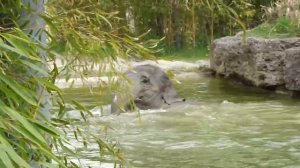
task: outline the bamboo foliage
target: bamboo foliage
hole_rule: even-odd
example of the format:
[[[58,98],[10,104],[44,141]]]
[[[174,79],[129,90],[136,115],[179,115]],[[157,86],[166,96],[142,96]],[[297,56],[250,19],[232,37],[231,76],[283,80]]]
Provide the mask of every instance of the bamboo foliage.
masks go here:
[[[252,27],[262,22],[257,14],[261,14],[261,5],[269,5],[271,1],[247,0],[182,0],[163,0],[159,1],[157,0],[153,1],[147,0],[148,1],[132,0],[122,0],[114,4],[116,10],[120,11],[120,14],[126,14],[126,4],[131,10],[135,25],[135,34],[139,34],[147,31],[151,28],[149,35],[150,38],[157,37],[157,38],[166,37],[163,45],[167,46],[169,48],[188,47],[186,48],[192,47],[207,46],[214,38],[230,34],[227,32],[235,32]]]
[[[0,92],[1,96],[0,105],[0,117],[1,121],[0,128],[0,142],[1,146],[0,165],[2,167],[10,167],[10,165],[15,165],[12,167],[31,167],[29,163],[32,160],[39,160],[40,165],[47,165],[47,159],[51,159],[64,167],[63,162],[54,154],[49,146],[48,141],[45,137],[49,136],[55,139],[60,139],[60,132],[56,129],[46,120],[36,120],[36,113],[40,113],[35,109],[39,109],[43,105],[39,103],[41,98],[37,99],[38,96],[36,91],[39,84],[41,84],[51,90],[51,88],[57,88],[52,84],[48,82],[46,86],[43,78],[37,76],[33,73],[28,73],[32,68],[42,74],[47,74],[46,70],[42,69],[38,66],[43,62],[39,56],[38,50],[41,46],[32,40],[19,29],[15,28],[5,33],[1,33],[1,39],[0,43],[1,51],[1,60],[0,65],[1,69],[0,76]]]
[[[142,41],[143,36],[133,37],[126,35],[127,28],[119,27],[122,19],[117,16],[117,11],[107,11],[103,6],[105,0],[91,0],[87,1],[73,0],[50,1],[46,4],[47,14],[39,16],[47,23],[47,30],[37,26],[38,31],[45,31],[48,35],[50,44],[48,48],[37,39],[29,38],[34,36],[31,31],[22,30],[31,20],[26,20],[20,25],[18,21],[21,16],[20,10],[33,11],[20,0],[14,1],[0,1],[0,14],[2,19],[0,23],[0,117],[0,167],[31,167],[33,162],[39,166],[52,167],[54,163],[60,167],[79,167],[69,158],[76,158],[80,160],[79,154],[69,148],[69,144],[65,137],[64,128],[69,127],[77,140],[82,142],[83,146],[96,141],[99,145],[99,153],[108,153],[114,156],[114,161],[118,164],[125,163],[124,158],[116,145],[111,145],[98,137],[93,136],[79,128],[74,121],[63,118],[66,109],[64,101],[61,96],[61,91],[54,84],[57,77],[70,77],[70,70],[78,70],[73,67],[79,64],[83,66],[105,60],[114,68],[112,63],[120,57],[127,59],[132,56],[152,58],[157,41]],[[40,111],[44,106],[42,96],[45,91],[57,96],[52,100],[59,108],[52,116],[52,121],[47,120]],[[68,62],[64,68],[58,69],[56,65],[48,72],[48,61],[53,61],[57,58],[56,47],[63,45],[65,51],[63,57]],[[92,114],[77,102],[72,103],[81,113],[83,118]],[[47,51],[46,61],[40,55],[40,50]],[[36,90],[42,89],[40,93]]]

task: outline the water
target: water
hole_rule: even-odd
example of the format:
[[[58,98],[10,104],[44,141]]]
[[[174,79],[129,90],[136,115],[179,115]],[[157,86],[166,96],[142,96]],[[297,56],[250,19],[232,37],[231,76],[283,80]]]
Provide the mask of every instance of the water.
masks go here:
[[[280,95],[267,91],[243,86],[237,83],[233,83],[210,78],[200,75],[193,79],[183,80],[176,87],[180,95],[191,102],[188,104],[166,110],[150,110],[142,111],[140,119],[136,113],[128,113],[117,116],[95,117],[90,122],[95,127],[91,131],[96,135],[103,136],[103,132],[100,128],[101,124],[105,123],[109,125],[113,128],[108,130],[108,136],[119,142],[124,154],[124,156],[133,167],[148,168],[187,168],[210,167],[214,168],[221,167],[237,168],[246,167],[252,168],[259,167],[280,167],[293,168],[300,167],[300,115],[299,111],[300,107],[298,100],[294,100],[285,95]],[[112,100],[101,98],[98,94],[91,95],[86,89],[67,90],[66,95],[85,103],[91,108],[97,105],[102,100],[103,103]],[[101,167],[97,159],[97,150],[90,150],[84,154],[83,165],[94,167]],[[103,164],[102,167],[107,167],[112,166]]]

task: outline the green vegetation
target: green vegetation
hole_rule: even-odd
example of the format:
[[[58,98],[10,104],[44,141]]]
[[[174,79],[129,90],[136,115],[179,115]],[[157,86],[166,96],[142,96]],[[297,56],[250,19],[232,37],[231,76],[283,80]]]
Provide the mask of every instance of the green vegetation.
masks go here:
[[[160,38],[165,37],[165,40],[162,42],[165,49],[169,50],[173,48],[177,49],[196,48],[207,46],[211,43],[214,38],[226,35],[230,35],[242,29],[252,28],[262,22],[260,17],[262,14],[261,6],[269,6],[272,1],[268,0],[196,0],[191,0],[181,1],[171,0],[151,1],[129,0],[121,0],[120,2],[112,1],[104,7],[108,9],[116,9],[119,13],[121,18],[126,18],[123,20],[117,20],[118,24],[128,25],[128,28],[133,35],[137,35],[142,34],[150,30],[148,37]]]
[[[294,0],[284,1],[282,0],[272,4],[270,7],[266,7],[264,8],[265,14],[265,22],[252,30],[250,32],[252,35],[267,38],[278,38],[299,37],[300,35],[300,22],[298,14],[300,9],[300,1]]]
[[[148,48],[156,45],[157,40],[147,41],[128,36],[125,31],[116,33],[119,28],[112,25],[110,20],[116,19],[114,12],[108,13],[102,11],[100,1],[94,0],[85,1],[86,3],[79,1],[49,0],[45,6],[42,0],[38,1],[32,0],[12,0],[8,1],[0,1],[0,98],[0,167],[52,167],[56,164],[60,167],[80,167],[80,152],[84,150],[90,150],[89,143],[98,143],[99,161],[103,159],[103,154],[111,156],[109,160],[117,165],[127,165],[118,146],[102,137],[97,137],[88,133],[88,123],[85,128],[76,121],[64,117],[69,109],[77,109],[84,122],[88,116],[94,116],[88,109],[75,100],[66,102],[62,95],[62,91],[54,84],[58,76],[68,79],[74,74],[84,77],[84,71],[87,67],[99,63],[103,63],[98,72],[103,72],[107,67],[112,69],[111,75],[117,74],[113,63],[117,58],[128,59],[133,55],[139,57],[153,58],[153,51]],[[67,133],[73,134],[74,138],[83,147],[77,147],[67,141]],[[54,49],[63,44],[64,55],[59,55]],[[65,61],[64,66],[58,66],[55,61],[59,57]],[[45,45],[46,33],[50,42],[49,47]],[[53,112],[50,119],[49,109]],[[73,159],[79,159],[76,164]],[[43,12],[46,7],[47,13]],[[114,86],[113,80],[110,84]]]
[[[262,24],[250,31],[250,33],[254,35],[255,36],[267,38],[281,38],[296,37],[300,37],[300,29],[297,21],[284,17],[280,17],[282,18],[278,18],[274,23],[264,23]]]
[[[201,0],[188,0],[184,1],[170,0],[153,1],[127,0],[114,1],[106,0],[99,0],[99,2],[94,4],[92,9],[97,8],[94,12],[102,15],[100,16],[109,18],[109,23],[99,17],[93,18],[89,16],[86,18],[75,10],[70,11],[66,13],[61,12],[62,9],[70,9],[77,4],[75,3],[61,3],[61,0],[56,3],[52,3],[53,7],[49,8],[51,12],[59,16],[59,22],[53,23],[62,31],[58,37],[52,38],[59,41],[54,44],[64,44],[62,45],[53,45],[54,48],[59,48],[65,51],[69,49],[67,42],[71,38],[66,34],[71,34],[68,25],[77,26],[79,30],[86,23],[85,19],[92,19],[93,23],[99,22],[95,26],[101,25],[101,30],[107,30],[113,32],[113,34],[121,34],[126,32],[140,41],[149,39],[149,41],[142,43],[151,48],[155,47],[148,42],[152,39],[162,39],[159,45],[161,49],[164,49],[167,54],[169,50],[179,51],[189,49],[196,49],[209,46],[212,41],[216,38],[228,35],[233,35],[238,31],[244,30],[255,27],[263,21],[261,17],[263,13],[261,6],[268,7],[273,0],[209,0],[205,1]],[[84,5],[83,3],[78,6],[80,10],[88,11],[92,8],[86,5],[93,2],[92,0]],[[66,22],[68,16],[76,13],[78,17],[70,22]],[[97,30],[95,27],[90,27],[90,32]],[[144,38],[139,38],[142,33]],[[113,24],[113,29],[110,28]]]

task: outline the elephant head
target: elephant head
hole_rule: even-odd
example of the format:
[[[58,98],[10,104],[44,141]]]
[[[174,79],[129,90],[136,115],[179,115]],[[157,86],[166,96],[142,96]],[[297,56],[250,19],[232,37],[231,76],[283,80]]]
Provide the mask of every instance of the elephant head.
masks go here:
[[[129,89],[129,94],[127,94],[127,98],[125,98],[124,93],[119,93],[115,94],[114,101],[112,105],[112,113],[115,113],[122,109],[126,111],[135,109],[132,107],[137,107],[144,110],[147,109],[157,109],[166,107],[175,103],[186,101],[182,98],[179,98],[175,89],[171,81],[163,70],[156,66],[150,65],[145,65],[135,66],[132,70],[126,72],[125,75],[128,79],[130,84]],[[125,108],[118,108],[122,106]]]

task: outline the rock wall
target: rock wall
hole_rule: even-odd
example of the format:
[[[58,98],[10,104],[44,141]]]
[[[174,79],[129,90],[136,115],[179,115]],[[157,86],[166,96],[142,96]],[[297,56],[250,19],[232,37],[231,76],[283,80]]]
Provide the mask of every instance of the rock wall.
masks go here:
[[[273,88],[284,85],[289,90],[300,90],[300,38],[278,39],[268,39],[252,37],[248,37],[244,42],[242,37],[237,35],[232,37],[226,37],[215,40],[212,45],[212,50],[210,58],[210,64],[212,69],[219,75],[226,77],[233,77],[243,81],[244,82],[258,87],[269,88]]]
[[[299,91],[300,89],[300,47],[295,47],[286,50],[285,64],[284,71],[284,77],[285,85],[288,90],[292,90]]]

